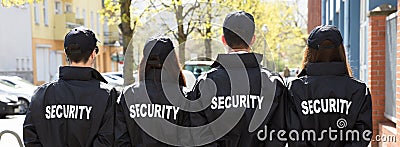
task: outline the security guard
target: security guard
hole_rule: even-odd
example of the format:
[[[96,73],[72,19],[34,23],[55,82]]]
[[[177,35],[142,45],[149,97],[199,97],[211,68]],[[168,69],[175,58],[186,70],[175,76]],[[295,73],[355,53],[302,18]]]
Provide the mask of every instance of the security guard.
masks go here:
[[[23,125],[23,138],[25,146],[46,146],[50,147],[63,146],[79,147],[104,146],[112,146],[114,140],[113,129],[114,127],[115,103],[117,95],[116,90],[107,85],[107,81],[103,78],[99,72],[92,68],[97,53],[99,49],[96,45],[97,41],[95,35],[91,30],[81,27],[73,28],[65,37],[64,44],[65,53],[71,66],[63,66],[59,68],[59,79],[41,86],[35,91]]]
[[[288,131],[295,131],[302,136],[290,135],[289,146],[300,147],[339,147],[350,146],[367,147],[372,135],[372,111],[371,96],[368,88],[366,84],[352,77],[352,72],[347,60],[343,44],[343,40],[339,31],[335,26],[329,25],[325,26],[319,26],[313,29],[308,39],[303,61],[303,68],[297,79],[293,80],[289,85],[289,94],[287,118]]]
[[[204,102],[199,106],[208,106],[199,112],[190,113],[190,119],[192,127],[197,127],[208,126],[224,118],[223,124],[215,126],[211,126],[192,135],[195,137],[199,136],[204,138],[195,138],[195,140],[203,140],[212,141],[208,139],[215,137],[216,140],[206,145],[211,146],[236,147],[249,146],[253,147],[266,146],[284,146],[285,142],[277,139],[276,136],[267,136],[268,140],[264,139],[266,132],[258,133],[266,128],[273,130],[285,130],[284,109],[284,101],[287,91],[280,77],[273,74],[262,67],[260,63],[263,57],[261,54],[251,53],[251,46],[255,40],[255,25],[253,16],[247,12],[241,11],[236,11],[227,15],[223,24],[223,32],[222,41],[228,54],[219,54],[215,62],[211,65],[212,69],[204,75],[200,76],[193,91],[189,94],[189,99]],[[226,132],[225,127],[232,125],[231,129],[220,137],[221,130]],[[256,116],[258,126],[253,124],[253,120]],[[233,112],[233,114],[225,118],[225,113],[227,114]],[[239,117],[238,121],[231,118]],[[250,129],[255,126],[257,128]],[[260,110],[267,110],[261,112]],[[261,136],[256,134],[263,134]]]
[[[143,58],[139,65],[139,82],[135,84],[126,87],[124,91],[119,98],[116,110],[116,125],[115,130],[116,146],[121,147],[159,147],[172,146],[167,142],[156,137],[159,136],[174,140],[178,140],[182,138],[179,134],[172,135],[171,130],[166,129],[164,121],[168,124],[170,123],[181,126],[189,126],[189,117],[186,112],[180,110],[179,107],[172,105],[167,96],[173,92],[166,90],[164,86],[175,86],[179,89],[176,92],[181,95],[183,94],[183,87],[186,86],[186,82],[182,73],[182,70],[179,65],[172,41],[168,38],[164,37],[156,37],[158,38],[153,38],[146,42],[143,52]],[[149,130],[149,128],[156,131],[155,133]],[[175,76],[179,78],[174,79]],[[169,56],[169,60],[166,58]]]

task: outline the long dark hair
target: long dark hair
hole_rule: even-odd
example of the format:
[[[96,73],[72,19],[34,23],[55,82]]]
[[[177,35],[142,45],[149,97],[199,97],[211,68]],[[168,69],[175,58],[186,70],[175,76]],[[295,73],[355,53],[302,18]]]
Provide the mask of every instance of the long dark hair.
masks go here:
[[[334,46],[333,42],[329,41],[330,40],[326,40],[322,42],[320,50],[319,48],[318,50],[308,46],[307,47],[304,52],[302,64],[302,69],[305,69],[308,63],[328,62],[344,62],[346,66],[348,76],[352,77],[352,71],[349,65],[344,48],[343,44],[335,48],[324,48],[324,46]]]
[[[186,84],[185,77],[183,76],[181,67],[178,61],[178,58],[175,52],[174,47],[172,41],[168,38],[164,37],[160,37],[158,38],[153,38],[146,42],[143,53],[143,57],[139,65],[139,81],[143,81],[147,78],[146,77],[151,70],[157,70],[161,71],[161,69],[165,70],[167,74],[167,76],[172,78],[164,79],[162,80],[167,80],[174,79],[173,76],[177,76],[179,73],[179,85],[182,86],[186,86]],[[170,56],[168,60],[166,60],[166,59],[168,55]],[[158,77],[156,78],[160,78],[162,77]]]

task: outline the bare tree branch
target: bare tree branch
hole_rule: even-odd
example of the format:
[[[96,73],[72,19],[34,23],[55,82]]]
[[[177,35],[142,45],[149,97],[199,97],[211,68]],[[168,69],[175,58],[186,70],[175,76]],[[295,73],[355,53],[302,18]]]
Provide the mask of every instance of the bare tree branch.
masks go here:
[[[163,17],[160,17],[160,18],[162,21],[163,22],[162,25],[167,28],[168,32],[166,33],[165,34],[169,33],[170,32],[172,32],[173,36],[177,39],[179,38],[176,34],[168,25],[166,21]],[[158,8],[157,10],[157,7],[152,0],[150,0],[151,6],[159,13],[160,12]]]
[[[200,5],[199,5],[197,0],[196,0],[194,4],[195,5],[191,7],[187,10],[186,14],[182,17],[185,18],[186,18],[187,15],[191,13],[189,12],[192,12],[192,16],[193,16],[194,10],[200,7]]]

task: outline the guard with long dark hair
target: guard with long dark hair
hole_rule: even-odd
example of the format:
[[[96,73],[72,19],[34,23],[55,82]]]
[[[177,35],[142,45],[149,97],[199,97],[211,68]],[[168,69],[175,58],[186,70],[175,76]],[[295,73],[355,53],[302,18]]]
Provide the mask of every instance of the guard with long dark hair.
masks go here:
[[[127,87],[121,95],[118,102],[116,112],[116,124],[115,128],[116,146],[141,146],[152,147],[171,146],[158,139],[152,135],[158,135],[164,138],[179,139],[182,137],[171,135],[167,128],[163,126],[166,123],[160,123],[166,120],[170,123],[180,126],[189,126],[189,119],[188,115],[176,106],[170,103],[166,94],[171,91],[166,91],[164,85],[173,85],[180,88],[177,92],[182,95],[183,94],[182,89],[186,84],[185,80],[180,67],[174,48],[172,41],[168,38],[162,37],[150,39],[145,45],[142,59],[139,66],[139,83]],[[149,127],[145,127],[142,123],[151,124],[150,129],[156,130],[157,134],[152,134],[148,132]]]
[[[356,146],[358,147],[367,146],[372,135],[372,113],[371,96],[368,88],[366,84],[352,77],[352,72],[347,60],[343,44],[343,40],[339,30],[335,26],[329,25],[324,26],[319,26],[312,30],[308,39],[308,43],[304,55],[302,70],[297,79],[289,83],[289,89],[288,110],[286,115],[287,119],[289,142],[289,146],[301,147],[333,147]]]

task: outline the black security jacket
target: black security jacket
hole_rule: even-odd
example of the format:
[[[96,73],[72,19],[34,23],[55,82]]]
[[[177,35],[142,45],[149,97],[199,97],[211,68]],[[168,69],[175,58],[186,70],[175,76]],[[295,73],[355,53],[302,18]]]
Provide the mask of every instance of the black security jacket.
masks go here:
[[[165,91],[162,84],[169,85],[173,85],[177,87],[176,94],[180,95],[184,98],[182,90],[183,87],[178,85],[178,80],[174,81],[173,78],[165,78],[161,80],[161,69],[151,69],[146,72],[145,79],[136,84],[131,85],[125,88],[123,92],[120,96],[117,102],[116,111],[115,143],[115,146],[122,147],[157,147],[172,146],[152,137],[155,135],[146,133],[146,130],[142,128],[147,126],[142,126],[136,121],[141,121],[151,123],[151,129],[158,130],[157,135],[174,140],[178,140],[182,138],[178,135],[171,135],[171,132],[163,127],[164,123],[159,123],[156,121],[167,121],[170,123],[180,126],[189,126],[189,117],[187,113],[181,110],[178,110],[177,119],[169,118],[147,117],[140,117],[130,118],[130,106],[137,104],[155,104],[173,106],[166,96],[167,91]],[[152,110],[154,114],[154,109],[152,109]]]
[[[268,135],[266,140],[257,137],[257,133],[262,130],[260,137],[265,137],[264,131],[266,127],[270,130],[285,130],[284,103],[286,96],[287,90],[283,83],[281,78],[262,68],[260,64],[262,58],[262,54],[250,53],[245,53],[241,54],[220,54],[212,65],[213,69],[204,75],[200,76],[192,92],[188,94],[191,100],[205,99],[203,105],[207,106],[212,97],[239,95],[251,95],[264,96],[262,104],[262,108],[266,108],[268,112],[263,112],[264,117],[257,116],[262,119],[260,124],[252,133],[249,129],[250,124],[256,111],[260,111],[256,108],[245,108],[212,109],[210,105],[201,111],[194,113],[190,113],[190,119],[192,127],[208,125],[222,116],[224,112],[228,110],[239,111],[245,111],[239,120],[229,132],[217,140],[206,145],[207,146],[238,147],[254,147],[269,146],[273,147],[280,146],[284,146],[285,142],[278,140],[276,134],[272,136],[272,141]],[[218,133],[211,129],[206,130],[195,136],[210,137],[214,137]],[[234,123],[230,121],[225,121],[223,125],[213,127],[225,127],[224,125]],[[240,117],[239,113],[235,114]]]
[[[116,92],[113,88],[104,83],[108,82],[94,69],[86,67],[75,67],[65,66],[59,68],[59,80],[42,85],[36,90],[26,116],[23,128],[23,138],[25,146],[30,147],[30,146],[61,147],[87,147],[97,146],[111,147],[114,141],[113,130],[114,126],[115,102],[117,97]],[[50,113],[46,106],[53,106],[51,105],[87,106],[91,106],[90,116],[86,116],[88,111],[85,112],[68,109],[77,113],[65,115],[69,118],[57,118],[47,119]],[[64,115],[67,109],[61,111],[61,106],[59,110],[51,115],[58,116]],[[82,119],[79,118],[82,114]]]
[[[346,147],[350,146],[359,147],[366,147],[370,141],[366,141],[361,137],[363,132],[366,131],[365,138],[369,140],[373,133],[367,133],[372,131],[372,109],[370,92],[364,83],[348,76],[345,63],[341,62],[325,62],[323,63],[309,63],[304,70],[300,73],[299,78],[292,81],[289,85],[289,94],[287,120],[288,131],[297,130],[300,135],[300,140],[296,138],[296,134],[288,135],[292,137],[291,140],[289,136],[289,146],[298,147]],[[359,132],[360,136],[359,141],[351,139],[351,137],[346,139],[346,133],[350,130],[355,130]],[[316,141],[312,137],[308,140],[306,135],[301,135],[306,130],[308,131],[313,130],[316,134]],[[333,130],[329,138],[329,129]],[[343,134],[341,139],[339,134]],[[302,137],[305,137],[303,141]]]

